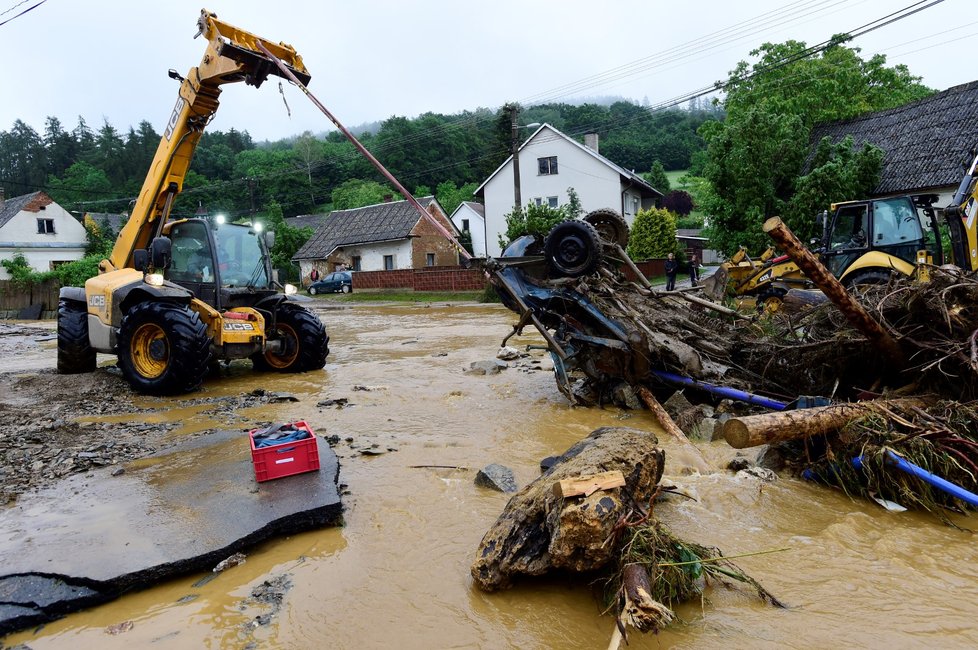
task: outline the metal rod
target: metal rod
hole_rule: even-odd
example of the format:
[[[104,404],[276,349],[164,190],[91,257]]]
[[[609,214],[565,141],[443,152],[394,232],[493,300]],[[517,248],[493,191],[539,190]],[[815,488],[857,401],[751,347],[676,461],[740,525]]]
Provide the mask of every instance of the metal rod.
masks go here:
[[[452,233],[434,218],[400,182],[370,153],[308,89],[281,60],[266,48],[261,42],[257,40],[256,45],[267,56],[272,60],[287,78],[299,87],[302,91],[327,117],[376,169],[384,175],[416,210],[456,247],[460,255],[467,259],[471,259],[472,255],[459,244]]]

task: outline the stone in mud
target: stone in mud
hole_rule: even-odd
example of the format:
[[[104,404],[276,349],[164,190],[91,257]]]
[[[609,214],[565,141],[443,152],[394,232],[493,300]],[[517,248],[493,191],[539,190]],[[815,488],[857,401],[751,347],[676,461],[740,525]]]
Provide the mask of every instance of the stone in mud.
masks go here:
[[[496,354],[496,358],[501,360],[508,361],[515,360],[521,357],[520,352],[516,349],[512,347],[508,346],[502,346]]]
[[[675,419],[683,412],[693,408],[692,404],[685,396],[682,391],[675,391],[663,404],[663,406],[668,413]]]
[[[738,472],[753,467],[753,463],[746,457],[739,456],[732,459],[727,465],[727,469],[734,472]]]
[[[614,389],[612,395],[615,403],[626,407],[632,410],[641,410],[643,406],[632,386],[626,382],[620,382]]]
[[[765,445],[760,448],[755,461],[757,466],[776,472],[781,471],[785,466],[786,462],[783,454],[778,446]]]
[[[764,482],[773,482],[778,479],[778,475],[774,471],[760,467],[754,466],[737,472],[736,476],[739,478],[749,477],[758,479]]]
[[[465,372],[466,374],[477,375],[494,375],[499,373],[508,366],[505,362],[497,360],[488,360],[486,361],[472,362],[469,367]]]
[[[477,474],[474,480],[476,485],[503,492],[514,492],[518,489],[512,470],[502,465],[493,463],[480,470]]]

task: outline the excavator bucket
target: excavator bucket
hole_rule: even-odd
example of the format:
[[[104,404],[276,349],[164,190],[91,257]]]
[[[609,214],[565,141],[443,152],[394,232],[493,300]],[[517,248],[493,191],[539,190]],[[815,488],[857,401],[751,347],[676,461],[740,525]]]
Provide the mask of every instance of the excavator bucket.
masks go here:
[[[260,43],[282,61],[305,86],[311,78],[300,57],[292,46],[284,43],[274,43],[251,33],[219,20],[215,14],[204,9],[198,21],[199,35],[203,35],[211,44],[219,55],[237,62],[247,71],[244,80],[249,85],[260,86],[270,73],[285,78],[274,62],[263,53],[257,44]]]
[[[719,266],[714,273],[705,279],[703,283],[703,294],[715,301],[722,301],[726,295],[729,278],[729,274],[726,264]]]

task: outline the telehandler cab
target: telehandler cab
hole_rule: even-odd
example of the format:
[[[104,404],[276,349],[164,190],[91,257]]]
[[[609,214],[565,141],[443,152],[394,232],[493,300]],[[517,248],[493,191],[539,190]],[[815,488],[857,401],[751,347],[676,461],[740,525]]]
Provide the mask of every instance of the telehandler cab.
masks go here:
[[[271,42],[218,20],[216,15],[203,9],[197,25],[208,44],[201,62],[183,77],[170,70],[170,76],[181,81],[179,94],[128,222],[120,232],[110,257],[99,264],[99,275],[86,281],[85,288],[61,288],[58,316],[58,370],[64,374],[94,371],[97,352],[117,354],[122,373],[134,390],[156,395],[185,393],[198,387],[212,362],[250,358],[257,369],[298,373],[323,367],[328,353],[328,335],[318,317],[287,298],[296,288],[286,284],[284,294],[277,291],[269,255],[274,233],[261,231],[260,224],[234,224],[199,218],[171,220],[171,211],[204,128],[216,112],[223,84],[240,82],[259,87],[270,74],[282,75],[270,59],[259,49],[259,44],[276,54],[304,84],[311,78],[298,55],[290,45]]]

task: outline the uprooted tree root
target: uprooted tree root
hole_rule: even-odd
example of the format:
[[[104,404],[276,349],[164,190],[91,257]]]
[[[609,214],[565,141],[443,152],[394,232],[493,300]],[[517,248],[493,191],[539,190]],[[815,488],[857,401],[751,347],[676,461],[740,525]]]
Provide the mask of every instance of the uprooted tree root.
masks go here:
[[[950,523],[948,512],[962,512],[968,505],[924,481],[894,467],[889,455],[891,453],[973,493],[978,493],[978,402],[962,403],[944,400],[930,407],[877,413],[853,421],[836,434],[798,444],[789,443],[783,446],[797,464],[825,483],[836,486],[852,496],[875,497],[895,502],[905,507],[924,509],[937,515],[946,523]],[[853,465],[852,458],[861,457],[861,471]]]
[[[739,583],[749,586],[757,597],[777,607],[785,608],[784,604],[722,554],[718,548],[707,547],[679,539],[663,524],[651,518],[651,514],[634,513],[634,521],[623,521],[618,530],[620,550],[617,568],[606,581],[604,587],[608,609],[618,611],[618,628],[624,636],[624,625],[630,625],[640,631],[657,633],[675,619],[672,607],[694,598],[700,598],[711,581],[727,587]]]

